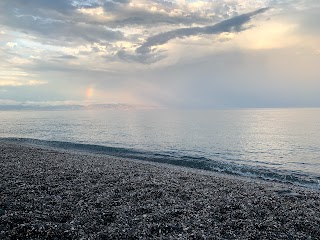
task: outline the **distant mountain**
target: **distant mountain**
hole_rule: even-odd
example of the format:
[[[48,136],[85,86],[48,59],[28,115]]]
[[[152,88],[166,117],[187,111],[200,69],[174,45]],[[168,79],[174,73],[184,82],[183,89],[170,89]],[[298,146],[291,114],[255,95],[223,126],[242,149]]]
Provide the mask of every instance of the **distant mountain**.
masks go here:
[[[79,105],[44,105],[46,106],[40,105],[30,105],[23,104],[19,105],[0,105],[0,109],[1,111],[10,110],[31,110],[48,111],[53,110],[51,111],[58,110],[90,110],[117,109],[121,109],[125,110],[136,109],[153,109],[157,108],[153,106],[141,105],[119,104],[101,104]]]

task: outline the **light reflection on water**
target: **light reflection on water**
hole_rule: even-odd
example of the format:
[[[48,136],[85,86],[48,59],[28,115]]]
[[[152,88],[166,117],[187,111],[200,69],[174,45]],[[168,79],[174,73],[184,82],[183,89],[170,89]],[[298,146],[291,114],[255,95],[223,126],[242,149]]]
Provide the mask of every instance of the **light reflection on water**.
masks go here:
[[[18,137],[94,144],[108,146],[130,148],[152,151],[169,152],[177,152],[184,155],[193,156],[201,156],[212,159],[234,162],[241,164],[308,173],[320,177],[320,109],[245,109],[241,110],[180,111],[168,110],[98,110],[76,111],[10,111],[0,112],[0,137]]]

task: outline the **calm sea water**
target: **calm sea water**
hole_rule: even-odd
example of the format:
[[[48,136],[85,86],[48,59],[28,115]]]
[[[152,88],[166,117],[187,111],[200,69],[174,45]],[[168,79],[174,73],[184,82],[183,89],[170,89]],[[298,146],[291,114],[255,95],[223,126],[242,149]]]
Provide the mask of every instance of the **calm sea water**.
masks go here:
[[[67,111],[6,111],[0,112],[0,138],[8,138],[12,141],[22,141],[36,144],[75,149],[136,158],[168,163],[259,178],[270,179],[304,185],[320,189],[320,109],[246,109],[242,110],[182,111],[174,110],[101,110]]]

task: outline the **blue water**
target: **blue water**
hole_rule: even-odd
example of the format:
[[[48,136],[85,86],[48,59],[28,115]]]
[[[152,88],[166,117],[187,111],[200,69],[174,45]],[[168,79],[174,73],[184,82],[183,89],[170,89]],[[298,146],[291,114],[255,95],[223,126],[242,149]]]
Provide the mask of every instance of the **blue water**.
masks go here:
[[[245,109],[241,110],[180,111],[176,110],[94,110],[72,111],[0,111],[0,138],[8,140],[62,148],[94,152],[105,154],[166,163],[252,177],[281,181],[320,189],[320,109]]]

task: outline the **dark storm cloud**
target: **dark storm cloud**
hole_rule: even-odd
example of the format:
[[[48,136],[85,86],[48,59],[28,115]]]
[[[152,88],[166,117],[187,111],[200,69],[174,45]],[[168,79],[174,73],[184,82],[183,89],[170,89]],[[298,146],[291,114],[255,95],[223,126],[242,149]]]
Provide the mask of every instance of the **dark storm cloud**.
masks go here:
[[[140,47],[136,49],[136,52],[142,54],[150,52],[150,48],[154,46],[161,45],[166,43],[172,39],[192,36],[204,34],[218,34],[224,32],[239,32],[243,30],[243,25],[251,20],[252,16],[265,12],[269,8],[261,8],[261,9],[245,14],[240,15],[223,21],[214,25],[202,27],[183,28],[172,30],[173,31],[164,32],[148,38],[145,43],[143,43]]]

